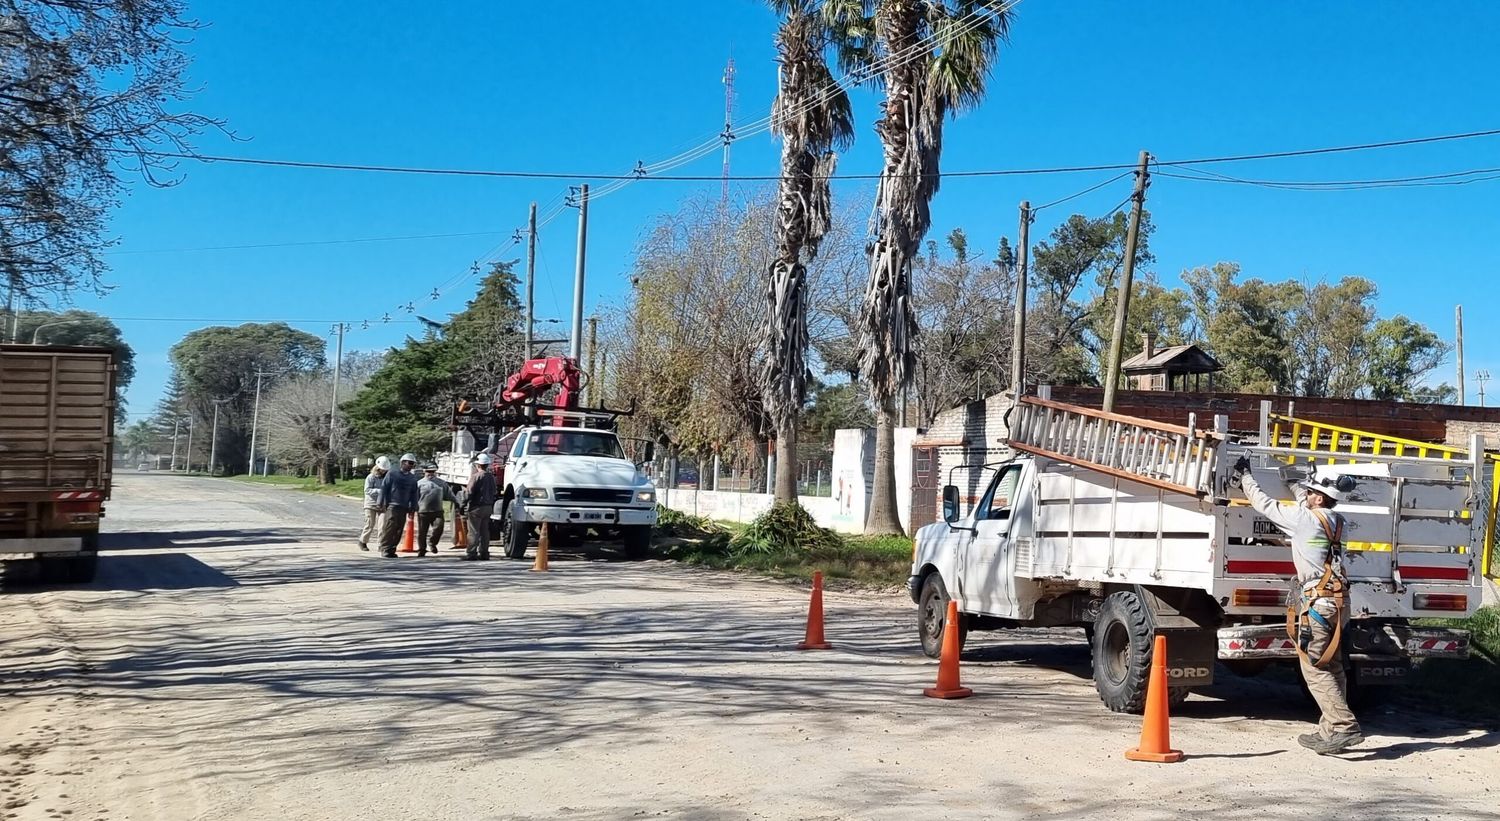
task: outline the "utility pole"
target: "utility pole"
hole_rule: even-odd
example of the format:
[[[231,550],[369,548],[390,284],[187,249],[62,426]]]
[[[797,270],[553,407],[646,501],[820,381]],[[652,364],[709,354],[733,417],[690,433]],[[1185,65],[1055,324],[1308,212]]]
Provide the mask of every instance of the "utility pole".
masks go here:
[[[1488,370],[1482,369],[1475,373],[1475,380],[1478,384],[1478,394],[1481,407],[1485,407],[1485,394],[1484,385],[1491,379],[1491,375]]]
[[[191,414],[188,418],[189,428],[184,473],[191,473],[191,464],[193,437],[195,424],[194,423],[194,418]]]
[[[585,387],[585,395],[588,402],[598,403],[598,392],[593,386],[597,373],[596,367],[597,363],[597,328],[598,320],[597,316],[590,316],[589,321],[589,345],[587,379]]]
[[[589,186],[582,183],[578,202],[579,218],[574,297],[570,354],[575,363],[580,359],[581,353],[586,253]]]
[[[1019,252],[1017,269],[1013,325],[1012,374],[1012,387],[1015,403],[1018,405],[1025,388],[1025,379],[1024,375],[1028,273],[1029,231],[1032,215],[1029,201],[1021,201],[1020,206],[1019,239]]]
[[[275,375],[280,372],[266,372],[256,371],[256,390],[252,422],[252,433],[250,445],[249,475],[253,476],[255,472],[256,460],[256,448],[258,440],[258,416],[263,377]]]
[[[9,328],[8,341],[14,343],[18,334],[18,314],[16,306],[16,300],[19,282],[19,275],[15,273],[10,273],[6,311],[9,315]]]
[[[334,326],[333,330],[337,335],[335,366],[333,377],[331,410],[330,415],[329,455],[330,463],[335,459],[336,447],[336,423],[343,343],[345,333],[350,327],[344,323],[339,323]],[[330,469],[329,476],[330,481],[334,480],[333,471]]]
[[[600,353],[600,358],[598,380],[599,378],[598,404],[602,406],[606,405],[608,401],[607,383],[608,363],[608,357],[609,351],[607,345]]]
[[[178,450],[178,440],[181,420],[180,417],[174,420],[174,431],[172,439],[172,451],[169,472],[175,472],[176,461]]]
[[[537,204],[533,201],[529,208],[525,309],[526,316],[525,335],[525,358],[528,362],[533,355],[534,293],[537,220]]]
[[[214,419],[211,434],[211,446],[209,462],[207,468],[209,475],[213,475],[216,462],[217,428],[219,423],[220,409],[223,403],[231,401],[232,397],[228,398],[211,400],[214,404]]]
[[[1462,406],[1466,404],[1465,389],[1464,354],[1463,327],[1462,304],[1455,307],[1456,323],[1456,343],[1457,389],[1458,405]]]
[[[1140,154],[1134,189],[1132,196],[1133,205],[1127,233],[1122,275],[1117,294],[1117,304],[1106,375],[1102,410],[1109,413],[1113,410],[1121,366],[1123,343],[1132,289],[1135,258],[1145,194],[1149,179],[1149,162],[1152,156],[1143,149]]]

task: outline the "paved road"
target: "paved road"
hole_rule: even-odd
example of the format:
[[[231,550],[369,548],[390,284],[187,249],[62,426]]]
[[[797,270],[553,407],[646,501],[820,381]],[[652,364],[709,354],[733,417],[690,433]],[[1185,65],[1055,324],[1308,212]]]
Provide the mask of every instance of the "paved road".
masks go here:
[[[1234,680],[1190,700],[1173,720],[1173,740],[1190,758],[1177,766],[1125,763],[1139,723],[1103,710],[1093,693],[1081,639],[1066,630],[975,634],[963,673],[977,697],[952,703],[923,699],[935,667],[914,650],[911,603],[898,595],[829,594],[830,653],[797,653],[807,594],[794,586],[652,562],[585,561],[562,556],[545,575],[516,562],[462,563],[455,558],[382,560],[353,548],[357,503],[217,480],[127,475],[111,505],[99,580],[89,588],[22,591],[0,598],[0,817],[24,819],[635,818],[1073,818],[1108,814],[1145,818],[1499,818],[1500,732],[1408,712],[1367,716],[1368,744],[1344,759],[1317,759],[1294,744],[1308,717],[1292,687],[1270,680]]]

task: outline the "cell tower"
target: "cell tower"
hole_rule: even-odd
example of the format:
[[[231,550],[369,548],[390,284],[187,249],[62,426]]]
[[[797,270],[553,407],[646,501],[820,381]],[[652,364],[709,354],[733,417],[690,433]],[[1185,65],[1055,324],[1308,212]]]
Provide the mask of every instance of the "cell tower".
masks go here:
[[[729,194],[729,186],[731,147],[734,137],[732,126],[732,120],[735,95],[734,88],[735,64],[732,55],[728,60],[722,80],[725,88],[725,110],[724,129],[721,135],[723,142],[723,161],[722,174],[721,205],[727,209]]]

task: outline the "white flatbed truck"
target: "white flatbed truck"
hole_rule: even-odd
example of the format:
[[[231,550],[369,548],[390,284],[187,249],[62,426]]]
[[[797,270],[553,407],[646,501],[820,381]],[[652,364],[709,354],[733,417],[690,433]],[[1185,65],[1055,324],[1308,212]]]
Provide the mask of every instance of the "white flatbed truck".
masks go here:
[[[1094,685],[1110,710],[1138,713],[1143,707],[1154,633],[1168,636],[1168,674],[1174,701],[1213,681],[1216,661],[1244,673],[1295,657],[1295,645],[1285,632],[1285,606],[1293,572],[1290,552],[1280,533],[1249,506],[1230,474],[1241,454],[1251,457],[1254,477],[1267,493],[1291,501],[1289,486],[1309,472],[1355,476],[1356,488],[1337,511],[1345,516],[1350,616],[1343,642],[1354,686],[1400,683],[1416,658],[1466,658],[1470,640],[1463,630],[1414,626],[1417,618],[1468,616],[1482,603],[1480,558],[1487,547],[1487,489],[1482,438],[1472,437],[1468,460],[1318,452],[1316,466],[1305,449],[1236,444],[1222,416],[1205,430],[1191,416],[1187,426],[1174,426],[1026,397],[1012,414],[1012,460],[994,466],[995,474],[971,510],[960,514],[957,487],[943,488],[943,520],[917,531],[909,588],[918,609],[918,629],[924,652],[936,657],[942,644],[943,614],[950,596],[960,602],[961,630],[1048,626],[1083,626],[1090,642]]]

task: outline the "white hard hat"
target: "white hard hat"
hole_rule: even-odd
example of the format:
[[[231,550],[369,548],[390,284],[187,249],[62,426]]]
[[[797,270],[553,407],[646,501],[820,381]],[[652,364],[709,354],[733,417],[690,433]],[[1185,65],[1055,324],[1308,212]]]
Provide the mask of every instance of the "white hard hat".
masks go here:
[[[382,470],[389,471],[391,467],[390,459],[386,456],[379,456],[375,462],[375,468]]]
[[[1306,479],[1298,483],[1299,487],[1321,494],[1337,503],[1345,501],[1348,491],[1354,490],[1354,480],[1348,476],[1341,475],[1337,476],[1325,476]]]
[[[410,462],[414,464],[418,461],[415,455],[411,453],[406,453],[401,456],[400,461],[404,463],[405,462]]]
[[[476,458],[476,463],[480,465],[489,465],[492,461],[491,455],[487,452],[481,452]]]

